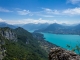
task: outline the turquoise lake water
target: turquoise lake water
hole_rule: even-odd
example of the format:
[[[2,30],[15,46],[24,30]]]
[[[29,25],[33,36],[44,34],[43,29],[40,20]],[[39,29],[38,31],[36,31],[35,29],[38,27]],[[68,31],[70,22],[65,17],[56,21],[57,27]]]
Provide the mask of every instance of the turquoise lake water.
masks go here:
[[[45,40],[46,40],[61,47],[64,48],[68,49],[67,48],[67,45],[69,45],[74,48],[76,45],[80,45],[80,35],[65,35],[57,34],[45,33],[41,33],[45,35],[44,36]]]
[[[74,48],[75,48],[76,45],[80,46],[80,35],[69,35],[57,34],[46,33],[42,33],[44,36],[45,40],[57,45],[58,46],[59,46],[66,49],[72,50]],[[66,46],[69,45],[71,46],[71,49],[70,49]],[[77,50],[76,53],[78,53]],[[32,32],[34,31],[29,31]]]

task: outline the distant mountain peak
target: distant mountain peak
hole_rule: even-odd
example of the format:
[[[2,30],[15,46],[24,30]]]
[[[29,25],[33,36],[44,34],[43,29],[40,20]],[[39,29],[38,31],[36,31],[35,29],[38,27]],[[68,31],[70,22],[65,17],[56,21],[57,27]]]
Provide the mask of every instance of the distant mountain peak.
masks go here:
[[[5,22],[0,22],[0,27],[6,27],[13,28],[14,29],[18,27],[13,25],[8,24]]]

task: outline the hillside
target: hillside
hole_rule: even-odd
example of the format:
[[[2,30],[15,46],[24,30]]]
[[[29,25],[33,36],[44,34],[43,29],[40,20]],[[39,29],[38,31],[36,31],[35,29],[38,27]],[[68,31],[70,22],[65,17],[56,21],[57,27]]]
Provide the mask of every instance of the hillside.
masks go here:
[[[46,41],[43,39],[41,40],[34,37],[33,36],[35,35],[33,35],[27,31],[20,27],[15,29],[12,29],[7,27],[4,28],[0,28],[0,37],[1,37],[0,41],[1,39],[0,44],[1,42],[0,48],[1,48],[0,52],[0,56],[1,58],[0,59],[4,58],[2,59],[5,60],[47,60],[48,59],[48,55],[50,46],[52,47],[56,46],[50,43],[45,44]],[[48,49],[45,50],[45,46],[47,46]],[[43,47],[41,47],[42,45],[43,43]]]
[[[40,33],[32,33],[34,38],[35,38],[39,41],[37,42],[41,44],[39,44],[42,49],[44,49],[48,54],[50,50],[52,47],[60,47],[56,45],[49,42],[45,40],[44,35]]]

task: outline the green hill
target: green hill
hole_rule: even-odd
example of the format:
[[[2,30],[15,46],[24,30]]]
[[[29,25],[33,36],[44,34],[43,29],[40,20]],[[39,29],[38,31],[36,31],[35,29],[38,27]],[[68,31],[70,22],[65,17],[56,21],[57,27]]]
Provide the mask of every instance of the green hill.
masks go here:
[[[51,44],[52,45],[51,48],[53,45],[54,47],[54,45],[50,43],[44,44],[46,41],[44,39],[40,40],[40,41],[39,43],[39,39],[36,38],[32,35],[34,34],[32,34],[20,27],[15,29],[11,29],[7,27],[3,28],[0,28],[0,35],[1,39],[0,40],[1,40],[0,44],[1,42],[1,47],[0,48],[1,48],[0,52],[3,52],[3,54],[0,54],[0,58],[2,55],[4,57],[3,60],[48,60],[48,49],[45,50],[44,47],[45,49],[45,45],[50,48],[51,47],[50,46],[47,45]],[[43,47],[40,46],[44,45],[43,46]]]

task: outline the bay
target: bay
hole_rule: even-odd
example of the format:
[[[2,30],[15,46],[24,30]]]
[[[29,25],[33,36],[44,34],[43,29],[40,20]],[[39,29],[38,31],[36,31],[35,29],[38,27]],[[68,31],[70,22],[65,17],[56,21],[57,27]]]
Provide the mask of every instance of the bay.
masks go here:
[[[45,40],[56,45],[68,50],[71,50],[76,47],[76,45],[80,46],[80,35],[70,35],[66,34],[68,35],[62,34],[56,34],[48,33],[38,32],[44,35]],[[68,48],[67,45],[71,46],[71,48]],[[78,54],[79,54],[78,51],[74,51]],[[32,33],[33,32],[35,31],[28,31]]]
[[[73,49],[76,45],[80,45],[80,36],[78,35],[67,35],[57,34],[45,33],[41,33],[45,35],[44,36],[45,40],[57,45],[63,48],[68,49],[67,45],[70,45]]]

